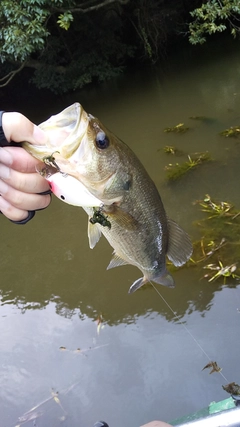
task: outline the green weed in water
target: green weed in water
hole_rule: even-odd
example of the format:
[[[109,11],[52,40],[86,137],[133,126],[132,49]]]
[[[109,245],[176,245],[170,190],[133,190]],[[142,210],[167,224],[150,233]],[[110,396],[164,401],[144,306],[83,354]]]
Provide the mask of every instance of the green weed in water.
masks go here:
[[[171,154],[173,155],[180,156],[184,154],[184,152],[173,146],[168,146],[168,145],[163,148],[163,149],[166,154]]]
[[[223,201],[218,202],[214,200],[207,194],[204,199],[196,201],[195,204],[198,204],[203,212],[207,214],[207,217],[195,223],[201,230],[202,237],[193,244],[194,249],[191,264],[202,268],[208,271],[202,276],[212,282],[222,279],[225,285],[228,279],[240,280],[240,270],[238,267],[238,261],[240,258],[240,211],[236,210],[231,203]]]
[[[203,152],[205,153],[196,153],[192,156],[188,155],[188,160],[185,162],[181,164],[178,163],[174,164],[170,164],[165,167],[165,169],[167,172],[167,179],[170,181],[174,181],[180,178],[186,174],[186,173],[195,168],[204,162],[207,162],[212,160],[209,153],[207,152]]]
[[[188,131],[189,129],[189,127],[184,126],[184,123],[179,123],[179,124],[173,127],[168,127],[164,129],[164,132],[169,133],[169,132],[180,133],[184,133]]]
[[[221,136],[229,137],[233,137],[236,138],[240,136],[240,126],[234,126],[236,127],[231,127],[225,130],[220,133]]]

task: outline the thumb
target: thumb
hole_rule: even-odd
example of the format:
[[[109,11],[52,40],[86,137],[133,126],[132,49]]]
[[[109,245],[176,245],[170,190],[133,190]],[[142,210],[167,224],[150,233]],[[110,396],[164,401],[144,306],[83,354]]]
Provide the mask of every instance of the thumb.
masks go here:
[[[33,144],[40,145],[45,145],[48,139],[46,133],[28,119],[27,117],[20,113],[16,112],[4,112],[2,119],[2,124],[5,136],[8,141],[20,142],[27,141]]]
[[[47,134],[41,129],[36,125],[34,124],[33,132],[33,136],[31,142],[29,139],[29,143],[30,142],[37,145],[46,145],[48,138]]]

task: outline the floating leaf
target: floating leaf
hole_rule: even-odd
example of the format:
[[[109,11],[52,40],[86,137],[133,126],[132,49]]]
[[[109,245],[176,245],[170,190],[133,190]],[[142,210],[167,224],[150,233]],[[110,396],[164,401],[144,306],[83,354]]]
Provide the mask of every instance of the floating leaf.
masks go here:
[[[221,368],[218,366],[216,361],[212,361],[208,363],[202,370],[210,368],[212,368],[210,372],[208,373],[211,374],[215,372],[221,372],[222,368]]]

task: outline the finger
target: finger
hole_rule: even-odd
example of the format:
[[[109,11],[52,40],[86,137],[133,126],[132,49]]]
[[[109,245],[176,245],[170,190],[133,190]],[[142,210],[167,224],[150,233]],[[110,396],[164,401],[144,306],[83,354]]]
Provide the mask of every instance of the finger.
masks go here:
[[[0,146],[0,162],[18,171],[23,173],[27,173],[36,172],[36,165],[38,165],[40,161],[36,159],[24,150],[23,148],[19,147],[7,147],[1,148]]]
[[[16,112],[5,112],[2,117],[2,124],[6,139],[9,141],[13,141],[18,142],[27,141],[33,144],[45,145],[47,141],[47,136],[40,128],[35,125],[26,117],[20,113]]]
[[[13,206],[7,201],[1,197],[0,198],[0,210],[4,216],[13,221],[21,221],[28,217],[28,211],[19,209]]]
[[[43,177],[37,173],[22,173],[12,169],[5,165],[0,163],[0,178],[12,187],[20,191],[28,193],[41,193],[49,190],[49,185],[47,181]]]
[[[37,194],[27,193],[17,190],[9,185],[5,181],[0,180],[0,194],[4,200],[8,202],[16,208],[21,209],[26,211],[30,210],[34,210],[43,209],[49,205],[51,200],[50,195],[41,195]]]

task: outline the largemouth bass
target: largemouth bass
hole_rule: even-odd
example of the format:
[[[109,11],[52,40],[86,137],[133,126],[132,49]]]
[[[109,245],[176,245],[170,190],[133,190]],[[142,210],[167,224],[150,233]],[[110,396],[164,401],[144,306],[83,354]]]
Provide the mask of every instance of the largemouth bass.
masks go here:
[[[129,147],[101,124],[99,120],[86,112],[79,103],[76,103],[39,125],[49,135],[47,146],[34,146],[28,143],[23,144],[24,148],[35,157],[49,164],[64,176],[71,176],[82,183],[91,195],[103,203],[100,207],[83,206],[89,217],[88,227],[89,247],[94,248],[102,233],[106,238],[114,250],[108,269],[126,264],[130,264],[139,268],[143,275],[130,286],[129,293],[133,292],[148,282],[153,282],[170,287],[175,287],[173,278],[166,268],[166,255],[175,266],[181,266],[189,259],[192,253],[192,245],[189,237],[174,221],[167,217],[161,198],[154,183],[139,160]],[[53,174],[52,183],[55,183]],[[71,184],[68,191],[71,192]]]

